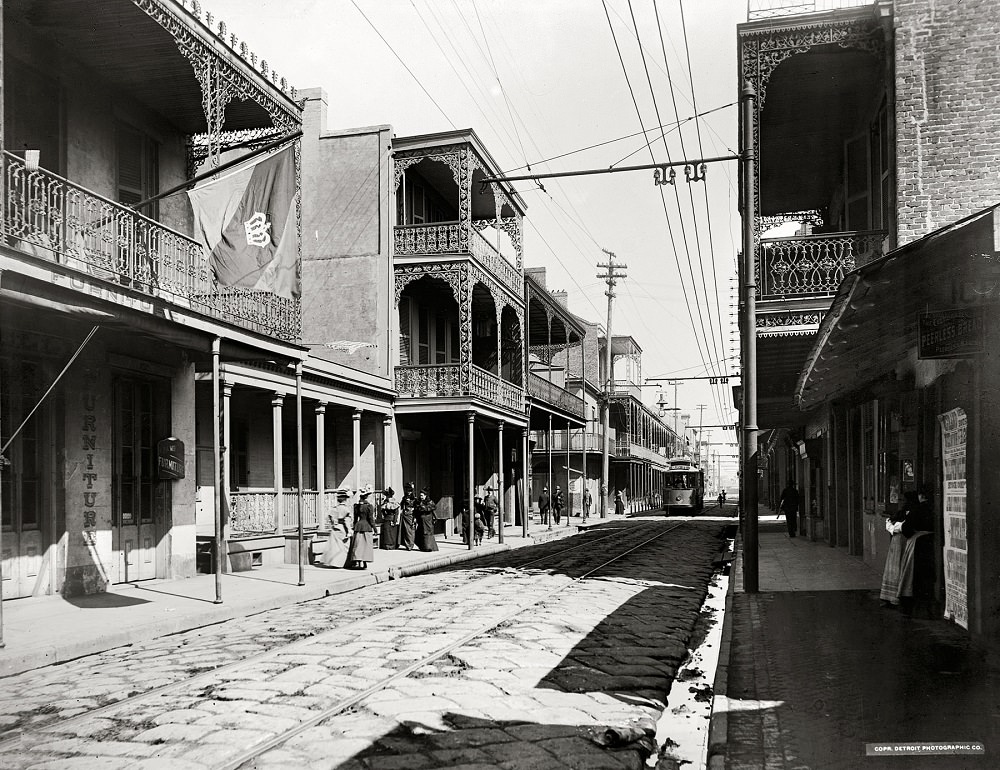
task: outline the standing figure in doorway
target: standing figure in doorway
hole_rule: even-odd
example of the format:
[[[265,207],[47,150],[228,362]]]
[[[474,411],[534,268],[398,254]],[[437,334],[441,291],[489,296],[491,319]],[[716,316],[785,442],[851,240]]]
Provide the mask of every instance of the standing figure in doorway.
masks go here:
[[[547,487],[544,487],[538,499],[538,504],[540,515],[541,524],[548,524],[550,505],[550,499]]]
[[[623,496],[622,491],[618,490],[620,491],[616,491],[614,504],[615,508],[615,514],[619,516],[624,516],[625,512],[625,502]]]
[[[779,507],[785,516],[787,525],[788,535],[791,539],[797,536],[797,515],[799,507],[799,494],[794,480],[790,480],[788,484],[781,494],[779,500]]]
[[[416,532],[416,540],[418,548],[422,551],[438,551],[434,530],[435,516],[435,504],[430,498],[427,488],[420,490],[415,509],[415,513],[417,525]]]
[[[562,512],[564,505],[564,497],[560,486],[557,485],[553,498],[553,506],[554,520],[556,524],[560,523]]]
[[[373,491],[371,485],[367,486],[360,490],[360,502],[355,504],[354,513],[354,531],[345,564],[347,568],[366,569],[369,563],[374,560],[373,542],[374,524],[374,510],[368,499]]]
[[[399,538],[400,508],[399,504],[394,498],[394,490],[390,487],[383,490],[383,501],[381,505],[382,516],[379,543],[379,548],[383,550],[393,550],[399,548]]]
[[[492,487],[486,487],[487,494],[483,504],[484,506],[483,517],[487,532],[487,537],[492,538],[496,535],[495,526],[495,522],[502,527],[502,522],[497,522],[499,509],[498,502]]]
[[[406,482],[405,487],[405,493],[400,505],[399,547],[410,551],[415,547],[416,519],[415,511],[417,500],[414,492],[415,486],[413,482]]]
[[[592,504],[592,497],[588,488],[584,486],[582,499],[583,513],[583,521],[587,521],[589,517]]]

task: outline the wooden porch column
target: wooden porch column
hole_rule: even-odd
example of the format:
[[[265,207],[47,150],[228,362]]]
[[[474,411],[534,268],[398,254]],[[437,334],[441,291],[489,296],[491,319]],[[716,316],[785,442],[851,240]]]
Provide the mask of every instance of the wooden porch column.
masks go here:
[[[230,451],[231,441],[231,400],[233,385],[222,380],[220,384],[222,400],[221,413],[222,426],[221,467],[222,508],[227,511],[231,511],[231,473],[230,464],[232,455]],[[231,513],[230,516],[224,516],[222,526],[222,540],[225,544],[229,541],[231,530]],[[221,562],[223,572],[228,572],[228,559],[223,558]]]
[[[272,398],[272,447],[273,471],[275,494],[274,514],[275,520],[275,532],[280,534],[282,530],[282,486],[283,482],[282,473],[283,466],[282,447],[282,408],[284,396],[276,392]]]
[[[566,454],[566,502],[567,504],[565,513],[566,523],[566,527],[570,526],[570,517],[572,513],[571,471],[570,452],[570,427],[568,419],[565,430]]]
[[[391,415],[386,415],[383,420],[383,489],[393,486],[392,477],[392,465],[391,460],[393,419]]]
[[[549,510],[546,514],[548,529],[552,530],[553,512],[553,499],[554,491],[552,471],[553,442],[552,425],[552,416],[550,412],[548,419],[546,446],[547,450],[546,454],[547,458],[547,488],[549,503]]]
[[[316,476],[317,498],[316,505],[317,529],[323,529],[325,525],[325,441],[325,418],[327,402],[319,402],[315,408],[316,442]]]
[[[360,498],[358,495],[361,487],[360,478],[361,435],[361,420],[362,414],[361,410],[355,410],[352,415],[353,419],[353,466],[354,488],[354,502],[358,502]]]
[[[498,541],[501,545],[504,541],[505,488],[504,483],[504,467],[505,463],[504,446],[504,432],[505,422],[500,420],[497,427],[498,445],[498,466],[497,497],[498,509],[496,513],[498,537]]]

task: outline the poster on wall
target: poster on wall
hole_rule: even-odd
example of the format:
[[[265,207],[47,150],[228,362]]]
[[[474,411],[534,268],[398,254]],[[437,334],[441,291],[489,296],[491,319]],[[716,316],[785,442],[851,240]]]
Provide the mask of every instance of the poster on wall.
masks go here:
[[[968,550],[966,520],[966,452],[967,416],[960,407],[938,416],[942,440],[944,541],[943,546],[943,558],[945,578],[945,601],[944,616],[968,630],[967,585]]]

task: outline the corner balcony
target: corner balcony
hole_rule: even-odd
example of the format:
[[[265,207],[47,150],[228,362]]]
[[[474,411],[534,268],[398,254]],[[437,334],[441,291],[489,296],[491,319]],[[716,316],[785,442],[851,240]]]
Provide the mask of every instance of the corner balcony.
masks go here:
[[[457,221],[430,224],[412,225],[398,225],[394,227],[394,255],[398,257],[453,256],[467,258],[471,256],[491,275],[507,288],[519,295],[523,295],[523,278],[519,269],[512,264],[474,228]]]
[[[832,297],[847,273],[882,256],[882,243],[886,233],[882,231],[859,231],[853,232],[830,233],[789,238],[761,239],[759,250],[759,271],[757,297],[761,300]]]
[[[558,408],[581,419],[584,419],[585,409],[584,400],[534,373],[528,372],[528,394],[536,399]]]
[[[54,263],[258,333],[289,341],[299,337],[299,301],[238,287],[214,287],[204,251],[197,241],[129,208],[97,194],[44,169],[27,170],[23,159],[4,151],[4,197],[0,244],[27,255]]]
[[[523,413],[524,407],[524,394],[523,389],[478,366],[470,365],[470,374],[467,382],[463,382],[462,365],[456,364],[395,366],[395,384],[399,398],[476,398],[496,406]]]
[[[628,437],[618,437],[616,444],[616,456],[621,459],[629,458],[636,459],[645,460],[662,467],[666,467],[666,456],[652,449],[632,442]]]

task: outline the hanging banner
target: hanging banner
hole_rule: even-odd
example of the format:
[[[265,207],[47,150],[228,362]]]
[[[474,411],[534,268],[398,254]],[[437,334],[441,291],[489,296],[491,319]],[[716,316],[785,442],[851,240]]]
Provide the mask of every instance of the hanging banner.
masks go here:
[[[943,475],[943,508],[944,530],[943,557],[945,580],[945,617],[968,629],[967,585],[968,550],[966,518],[966,467],[967,417],[963,409],[957,408],[938,416],[941,428]]]

